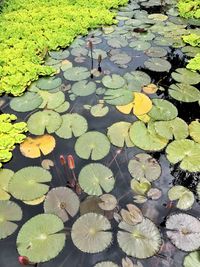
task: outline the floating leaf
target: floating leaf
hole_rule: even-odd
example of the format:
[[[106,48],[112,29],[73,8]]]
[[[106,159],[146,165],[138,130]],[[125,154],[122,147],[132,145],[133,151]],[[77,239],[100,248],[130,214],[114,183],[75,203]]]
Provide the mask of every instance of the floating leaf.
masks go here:
[[[74,67],[67,69],[64,73],[64,75],[63,73],[65,79],[71,81],[79,81],[84,80],[90,77],[90,73],[87,68],[83,67]]]
[[[27,92],[22,96],[13,98],[10,102],[10,108],[18,112],[26,112],[31,111],[37,108],[41,105],[43,100],[42,100],[41,96],[37,93],[31,92]]]
[[[162,191],[160,189],[156,188],[151,188],[147,193],[148,198],[149,198],[153,200],[158,200],[162,195]]]
[[[49,135],[44,135],[42,136],[33,138],[31,137],[27,137],[24,141],[24,142],[20,144],[20,150],[22,154],[26,157],[33,158],[37,158],[41,156],[42,154],[45,155],[46,155],[52,152],[55,147],[56,143],[55,139],[53,136]]]
[[[160,13],[154,13],[149,15],[148,14],[148,19],[151,19],[159,22],[160,21],[166,21],[168,18],[169,17],[165,15]]]
[[[61,60],[67,58],[70,54],[68,50],[62,50],[58,51],[50,51],[49,54],[53,59]]]
[[[108,104],[115,105],[125,105],[130,103],[133,99],[133,94],[129,90],[123,89],[117,89],[113,90],[107,90],[104,95],[104,99]]]
[[[131,189],[137,194],[142,195],[146,195],[147,193],[151,188],[151,183],[145,178],[141,177],[139,180],[133,179],[131,181]]]
[[[127,204],[129,205],[126,205],[128,210],[122,209],[120,213],[124,222],[130,225],[135,225],[142,222],[143,218],[143,216],[141,210],[136,206],[132,204]]]
[[[148,85],[143,87],[143,91],[147,94],[153,94],[157,92],[158,88],[155,84],[150,84]]]
[[[90,95],[94,93],[96,89],[96,84],[93,82],[88,82],[87,80],[84,80],[74,83],[71,89],[71,90],[75,95],[80,96],[86,96]]]
[[[100,202],[98,204],[99,206],[102,210],[111,211],[115,209],[117,205],[117,201],[116,197],[110,194],[102,194],[104,195],[100,196]]]
[[[173,120],[169,121],[161,121],[155,122],[155,129],[158,134],[163,137],[167,139],[172,140],[174,136],[175,139],[183,139],[187,138],[188,134],[189,134],[188,130],[188,126],[186,122],[178,117]]]
[[[150,182],[155,180],[159,178],[161,174],[161,168],[159,164],[154,158],[147,154],[141,153],[136,155],[129,161],[128,168],[130,173],[132,177],[136,179],[145,178]]]
[[[29,132],[35,135],[43,135],[45,132],[45,128],[49,134],[53,133],[57,130],[58,130],[61,125],[62,121],[62,119],[60,115],[56,112],[49,110],[43,110],[45,111],[41,111],[37,112],[30,116],[29,120],[28,118],[27,124]]]
[[[56,133],[60,138],[69,139],[73,137],[73,135],[76,137],[78,137],[85,133],[86,132],[88,128],[88,124],[85,118],[82,116],[76,113],[71,113],[73,114],[68,114],[62,115],[62,123],[60,127],[56,132]]]
[[[64,226],[62,220],[58,217],[52,214],[40,214],[33,217],[23,225],[18,234],[17,239],[17,249],[19,254],[27,257],[32,262],[44,262],[54,258],[58,255],[63,248],[65,244],[66,235],[63,233],[58,233],[63,230]]]
[[[40,78],[37,83],[37,87],[41,89],[42,90],[51,90],[56,88],[60,86],[62,82],[61,78],[49,77],[47,78]]]
[[[169,95],[173,98],[179,101],[186,102],[195,102],[200,100],[200,94],[199,90],[195,87],[187,84],[182,83],[178,83],[176,84],[172,84],[169,88]]]
[[[101,49],[94,49],[93,52],[93,58],[97,60],[98,60],[99,56],[100,54],[101,56],[101,58],[104,59],[108,56],[107,55],[106,51],[105,51]],[[89,51],[88,56],[91,57],[91,53]]]
[[[144,218],[142,222],[136,225],[130,225],[123,221],[119,224],[119,228],[123,230],[118,230],[117,238],[120,248],[128,255],[136,258],[143,259],[150,257],[156,254],[159,250],[161,246],[161,237],[159,231],[153,222],[146,218]]]
[[[102,195],[103,191],[107,193],[111,191],[113,189],[115,182],[112,171],[107,167],[99,163],[91,163],[82,168],[79,174],[79,182],[81,187],[87,194],[92,195],[98,195],[96,196]]]
[[[187,84],[191,84],[191,85],[200,83],[200,74],[199,74],[196,72],[191,71],[185,68],[179,68],[174,71],[176,72],[172,72],[172,75],[171,73],[173,79],[178,82],[181,83]]]
[[[112,89],[117,89],[123,87],[125,85],[125,81],[121,76],[116,74],[112,74],[112,76],[107,75],[103,77],[102,82],[105,87]]]
[[[41,197],[48,192],[49,186],[44,183],[46,183],[51,181],[52,177],[50,173],[46,170],[40,167],[26,167],[16,172],[12,177],[9,184],[9,191],[14,197],[18,199],[27,201],[36,199]]]
[[[60,91],[55,93],[50,93],[47,91],[40,91],[39,94],[42,97],[43,101],[39,108],[55,109],[57,108],[64,103],[65,99],[65,95],[64,93]]]
[[[151,57],[160,58],[158,57],[163,57],[167,55],[167,50],[161,47],[154,46],[156,47],[152,47],[150,48],[145,52],[147,56]]]
[[[68,221],[70,217],[74,217],[77,213],[79,209],[80,203],[78,196],[70,189],[66,187],[57,187],[50,190],[47,195],[44,204],[44,209],[45,213],[54,214],[61,218],[63,222],[64,222]]]
[[[103,134],[99,132],[95,131],[90,131],[80,136],[76,142],[75,146],[75,150],[77,154],[80,158],[87,159],[91,158],[93,160],[99,160],[103,158],[109,153],[110,149],[110,143],[107,137]]]
[[[99,214],[91,213],[87,213],[79,218],[73,225],[72,228],[72,235],[71,233],[72,240],[74,244],[77,248],[83,252],[88,253],[95,253],[100,252],[106,249],[110,244],[112,240],[112,233],[108,231],[112,228],[111,227],[110,223],[107,218]]]
[[[113,124],[108,128],[108,130],[107,135],[109,139],[112,144],[118,147],[123,147],[126,145],[127,147],[131,147],[135,145],[131,142],[129,135],[129,131],[131,124],[132,123],[126,122],[118,122]]]
[[[196,252],[192,252],[185,256],[183,264],[184,267],[199,267],[200,265],[200,251],[194,251]]]
[[[92,116],[97,117],[104,117],[109,112],[109,108],[103,104],[100,103],[100,104],[95,105],[91,107],[90,112]]]
[[[157,121],[160,120],[158,121],[164,120],[162,121],[168,120],[166,121],[171,120],[178,116],[178,111],[176,107],[170,102],[166,100],[162,99],[153,99],[152,102],[153,102],[153,106],[151,110],[148,114],[153,120]]]
[[[132,59],[128,54],[124,53],[117,53],[119,54],[112,55],[110,58],[110,60],[116,64],[121,65],[125,66],[124,65],[129,63]]]
[[[110,261],[106,261],[98,263],[93,267],[120,267],[118,265]]]
[[[199,120],[195,120],[197,121],[192,121],[189,126],[189,131],[190,135],[195,142],[200,143],[200,124]]]
[[[125,114],[129,114],[133,109],[133,114],[137,116],[139,116],[143,115],[147,113],[151,110],[152,106],[152,103],[149,97],[142,93],[141,93],[135,92],[137,93],[133,93],[134,97],[133,102],[128,104],[129,105],[120,106],[116,106],[117,109],[121,112]]]
[[[196,54],[200,53],[200,48],[198,47],[186,46],[181,49],[183,53],[187,55],[189,57],[195,57],[196,55]]]
[[[29,201],[23,201],[25,204],[33,206],[38,205],[42,203],[43,203],[43,202],[45,199],[45,195],[42,196],[42,197]]]
[[[141,121],[135,121],[130,128],[129,134],[130,136],[131,141],[138,147],[144,150],[151,151],[159,151],[163,149],[167,144],[168,143],[168,139],[166,139],[158,135],[155,130],[154,125],[153,123],[148,123],[148,124],[147,128],[145,125],[146,124]]]
[[[128,45],[128,43],[126,39],[126,38],[118,36],[117,38],[112,38],[108,39],[107,44],[108,42],[108,45],[114,48],[119,48],[124,47]]]
[[[133,48],[135,49],[133,50],[141,51],[149,49],[151,46],[151,44],[145,41],[134,41],[136,40],[133,41],[130,43],[129,44],[130,47]]]
[[[180,213],[178,214],[174,214],[169,217],[166,222],[167,234],[168,237],[171,241],[177,248],[187,252],[199,249],[200,245],[200,221],[196,218],[188,214]]]
[[[8,169],[0,169],[0,200],[9,200],[10,198],[10,196],[8,190],[8,185],[10,180],[14,174],[14,172],[12,170]]]
[[[60,106],[59,105],[56,109],[55,107],[55,111],[59,113],[63,113],[67,111],[69,109],[70,105],[68,101],[63,102]]]
[[[80,214],[83,215],[87,213],[93,213],[102,214],[103,216],[104,212],[99,206],[100,201],[101,202],[100,198],[97,196],[88,196],[85,200],[80,203]]]
[[[178,201],[176,205],[177,207],[178,208],[182,210],[186,210],[190,208],[191,208],[194,203],[195,199],[194,200],[194,195],[190,190],[185,187],[180,185],[175,185],[177,186],[173,186],[168,192],[168,196],[171,201],[179,200]]]
[[[159,58],[151,58],[146,61],[145,60],[144,66],[148,69],[152,71],[159,72],[169,72],[170,68],[171,70],[171,65],[167,60]]]
[[[181,162],[180,164],[180,168],[184,170],[188,170],[190,172],[196,172],[200,171],[200,153],[199,155],[200,148],[200,144],[194,142],[194,141],[186,139],[182,139],[184,140],[176,140],[172,142],[168,145],[166,150],[167,156],[167,158],[171,163],[175,164],[179,162]]]
[[[140,71],[132,71],[134,72],[124,74],[124,77],[127,81],[129,85],[128,84],[128,89],[132,91],[139,91],[143,88],[142,87],[151,83],[151,79],[149,75],[144,72]]]

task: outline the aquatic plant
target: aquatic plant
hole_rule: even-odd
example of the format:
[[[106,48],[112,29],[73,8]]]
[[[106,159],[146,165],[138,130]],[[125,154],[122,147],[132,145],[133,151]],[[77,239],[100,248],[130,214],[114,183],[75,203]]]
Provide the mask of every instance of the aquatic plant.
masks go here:
[[[200,18],[200,4],[199,0],[179,0],[177,5],[181,16],[187,18],[196,18],[196,19]]]

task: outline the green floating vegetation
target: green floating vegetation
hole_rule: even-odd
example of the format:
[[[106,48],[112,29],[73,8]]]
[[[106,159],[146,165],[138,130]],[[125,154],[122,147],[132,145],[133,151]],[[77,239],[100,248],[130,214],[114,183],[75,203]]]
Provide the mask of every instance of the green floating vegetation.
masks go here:
[[[15,148],[15,144],[19,144],[23,142],[23,141],[26,137],[23,133],[27,131],[27,126],[25,122],[13,123],[11,122],[17,119],[16,115],[10,114],[3,114],[1,115],[0,116],[0,168],[2,165],[2,163],[7,162],[12,158],[12,152]]]
[[[126,4],[127,0],[73,0],[8,0],[3,3],[2,12],[0,18],[0,48],[1,52],[0,57],[0,94],[5,92],[17,96],[22,94],[31,81],[37,80],[39,76],[52,75],[55,73],[55,69],[49,66],[43,65],[45,57],[48,51],[66,47],[72,42],[77,35],[86,35],[89,28],[95,28],[104,24],[113,24],[115,13],[109,11],[110,8]]]
[[[177,5],[179,10],[180,16],[187,18],[196,18],[196,19],[200,18],[200,1],[198,0],[179,0],[178,5]]]

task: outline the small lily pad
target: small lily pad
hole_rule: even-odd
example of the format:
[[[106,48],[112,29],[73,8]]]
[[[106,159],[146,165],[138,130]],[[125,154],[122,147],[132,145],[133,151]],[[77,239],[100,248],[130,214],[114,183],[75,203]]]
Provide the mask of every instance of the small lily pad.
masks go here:
[[[84,80],[90,77],[90,73],[87,68],[83,67],[74,67],[67,69],[64,73],[64,75],[63,73],[65,79],[71,81],[79,81]]]
[[[107,44],[108,42],[108,45],[114,48],[119,48],[124,47],[128,45],[128,43],[126,39],[126,38],[118,36],[117,38],[112,38],[108,39]]]
[[[133,99],[133,95],[131,91],[124,89],[116,89],[114,90],[107,90],[104,95],[104,99],[108,104],[118,106],[129,104]]]
[[[100,196],[100,202],[98,204],[101,209],[107,211],[111,211],[115,209],[117,205],[117,201],[116,197],[110,194],[102,194],[104,195]]]
[[[200,265],[200,251],[194,251],[196,252],[192,252],[185,256],[183,264],[184,267],[199,267]]]
[[[161,47],[158,47],[157,46],[149,48],[146,52],[146,55],[150,57],[157,58],[163,57],[167,55],[167,50]]]
[[[123,87],[125,85],[125,81],[120,75],[114,74],[111,76],[107,75],[103,77],[102,82],[105,87],[112,89],[117,89]]]
[[[49,93],[48,91],[40,91],[39,94],[42,97],[43,101],[39,108],[44,109],[46,107],[48,109],[52,109],[52,110],[57,108],[62,104],[64,103],[65,99],[65,94],[62,92],[61,91],[53,93]]]
[[[197,121],[192,121],[189,126],[189,131],[190,135],[195,142],[200,143],[200,124],[199,120],[195,120]]]
[[[10,180],[14,174],[14,172],[12,170],[8,169],[0,169],[0,200],[8,200],[10,199],[10,195],[8,191],[8,185]]]
[[[143,86],[147,85],[151,83],[151,79],[149,75],[144,72],[140,71],[132,71],[134,72],[124,74],[124,77],[127,81],[129,85],[128,84],[128,89],[132,91],[138,91],[140,92]]]
[[[176,72],[172,72],[172,78],[176,81],[180,83],[189,84],[191,85],[200,83],[200,74],[196,73],[198,72],[193,72],[189,70],[188,70],[185,68],[179,68],[174,71]]]
[[[179,200],[178,201],[176,205],[177,207],[178,208],[182,210],[186,210],[191,208],[194,203],[195,200],[194,195],[190,190],[185,187],[180,185],[175,185],[177,186],[173,186],[168,192],[168,196],[171,201]]]
[[[37,83],[37,87],[41,89],[42,90],[50,90],[54,89],[58,87],[62,84],[62,82],[61,78],[49,77],[47,78],[40,78]]]
[[[196,87],[186,84],[182,83],[178,83],[176,84],[172,84],[169,88],[169,95],[173,98],[179,101],[186,102],[195,102],[200,100],[200,92]]]
[[[50,51],[49,54],[53,59],[61,60],[67,58],[70,54],[68,50],[63,50],[59,51]]]
[[[152,71],[159,72],[169,72],[170,68],[171,70],[171,65],[167,60],[159,58],[151,58],[146,61],[145,62],[144,64],[146,68]]]
[[[128,45],[135,50],[139,51],[148,50],[151,46],[151,44],[145,41],[133,41]]]
[[[93,106],[92,106],[90,110],[91,115],[95,117],[104,117],[109,112],[109,108],[106,106],[103,105],[105,104],[98,104]]]
[[[86,80],[82,80],[84,81],[81,81],[74,83],[71,89],[71,90],[75,95],[80,96],[87,96],[93,94],[96,90],[96,84],[93,82],[89,82]]]
[[[110,261],[106,261],[98,263],[93,267],[120,267],[118,265]]]

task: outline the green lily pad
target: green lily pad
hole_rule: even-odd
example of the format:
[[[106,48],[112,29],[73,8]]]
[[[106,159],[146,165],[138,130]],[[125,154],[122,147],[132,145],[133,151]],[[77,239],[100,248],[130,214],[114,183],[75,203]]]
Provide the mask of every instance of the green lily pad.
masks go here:
[[[171,70],[171,65],[167,60],[159,58],[151,58],[146,61],[145,60],[144,66],[148,69],[152,71],[159,72],[169,72],[170,68]]]
[[[187,138],[189,133],[188,131],[188,127],[187,123],[183,120],[177,117],[173,120],[169,121],[161,121],[155,122],[155,129],[158,134],[163,137],[172,141],[173,137],[178,140],[179,139],[183,139]]]
[[[87,68],[83,67],[74,67],[67,69],[64,73],[64,75],[63,73],[65,79],[71,81],[79,81],[84,80],[90,77],[90,73]]]
[[[105,106],[103,105],[105,104],[98,104],[93,106],[92,106],[90,110],[91,115],[95,117],[104,117],[109,111],[109,107]]]
[[[129,43],[129,46],[132,48],[134,48],[134,50],[141,51],[149,49],[151,46],[151,44],[145,41],[131,41],[133,42]]]
[[[3,239],[9,236],[16,231],[17,227],[18,227],[16,223],[14,222],[19,221],[22,219],[22,211],[20,207],[15,203],[11,201],[5,200],[0,200],[0,239]]]
[[[200,251],[194,251],[196,252],[192,252],[185,256],[183,264],[184,267],[199,267],[200,265]]]
[[[172,75],[171,73],[173,79],[178,82],[181,83],[187,84],[191,84],[191,85],[200,83],[200,74],[196,73],[198,72],[193,72],[189,70],[188,70],[185,68],[179,68],[174,71],[176,72],[172,72]]]
[[[195,142],[200,143],[200,124],[199,120],[195,120],[197,121],[192,121],[189,126],[189,131],[190,135]]]
[[[123,87],[125,85],[125,81],[120,75],[114,74],[111,76],[107,75],[103,77],[102,82],[105,87],[113,89],[117,89]]]
[[[49,54],[53,59],[61,60],[67,58],[70,54],[68,50],[63,50],[59,51],[50,51]]]
[[[74,244],[77,248],[83,252],[88,253],[96,253],[100,252],[104,250],[111,244],[112,240],[111,225],[108,219],[102,215],[94,213],[88,213],[84,215],[83,215],[73,224],[71,237]]]
[[[138,179],[138,180],[134,178],[134,179],[131,180],[131,189],[132,189],[134,193],[138,194],[138,195],[143,197],[145,198],[143,198],[141,203],[147,202],[146,201],[146,197],[145,197],[146,195],[149,191],[151,188],[151,184],[146,178],[142,177]],[[136,202],[139,203],[141,202]]]
[[[159,36],[155,38],[153,42],[154,42],[155,45],[160,46],[172,46],[173,44],[173,40],[174,39],[161,36]]]
[[[128,104],[133,101],[133,95],[131,91],[124,89],[117,89],[113,90],[107,90],[104,95],[104,99],[107,103],[111,105],[120,106]]]
[[[45,128],[49,134],[53,133],[60,128],[60,127],[62,123],[62,119],[60,115],[56,112],[49,110],[43,110],[45,111],[41,111],[37,112],[30,116],[30,117],[27,122],[27,124],[29,132],[35,135],[43,135],[45,132]]]
[[[110,149],[110,143],[107,137],[102,133],[95,131],[92,131],[85,133],[78,138],[75,145],[75,150],[77,154],[80,158],[87,159],[91,158],[93,160],[99,160],[103,158],[109,153]]]
[[[48,192],[49,186],[44,183],[46,183],[51,181],[52,177],[49,171],[46,170],[40,167],[25,167],[14,174],[10,180],[8,188],[10,193],[17,199],[19,199],[25,201],[30,201],[41,197]]]
[[[190,190],[183,186],[177,185],[175,186],[173,186],[168,192],[168,196],[171,201],[179,200],[178,201],[176,205],[177,207],[178,208],[182,210],[186,210],[191,208],[194,203],[195,200],[194,195]]]
[[[108,126],[108,130],[107,135],[109,139],[112,144],[118,147],[124,147],[125,145],[128,147],[133,147],[134,145],[131,141],[129,135],[129,131],[131,124],[132,123],[126,122],[121,121],[113,124],[109,127]]]
[[[111,191],[114,187],[115,181],[112,171],[107,167],[99,163],[91,163],[82,168],[82,169],[79,174],[79,183],[81,187],[84,191],[85,192],[90,195],[94,195],[101,196],[104,190],[107,193]]]
[[[151,83],[151,79],[149,75],[144,72],[140,71],[132,71],[134,72],[124,74],[124,78],[126,79],[128,83],[128,89],[132,91],[140,92],[143,87],[143,86],[147,85]]]
[[[108,56],[107,55],[106,51],[105,51],[101,49],[94,49],[93,52],[93,58],[97,60],[99,57],[100,55],[102,59],[104,59]],[[89,50],[88,56],[91,57],[91,53]]]
[[[159,164],[154,158],[149,155],[144,153],[141,153],[136,155],[129,161],[128,168],[130,173],[132,177],[136,179],[145,178],[149,181],[151,182],[159,178],[161,174],[161,168]]]
[[[200,53],[200,48],[198,47],[186,46],[181,49],[183,53],[187,55],[189,57],[195,57],[196,55],[196,54]]]
[[[178,83],[176,84],[172,84],[169,88],[169,95],[173,98],[179,101],[186,102],[195,102],[200,100],[200,92],[196,87],[186,84],[182,83]]]
[[[119,54],[112,55],[110,58],[110,60],[116,64],[121,65],[125,65],[129,63],[132,59],[128,54],[124,53],[117,53]]]
[[[188,214],[182,213],[180,213],[176,214],[170,215],[166,222],[167,234],[168,237],[171,241],[177,248],[188,252],[193,251],[199,249],[200,245],[200,220]]]
[[[0,200],[8,200],[10,199],[10,195],[8,191],[8,185],[10,180],[14,174],[14,172],[12,170],[8,169],[0,169]]]
[[[44,109],[46,107],[48,109],[55,109],[59,107],[60,105],[64,103],[65,99],[65,95],[64,93],[60,91],[55,93],[50,93],[47,91],[40,91],[39,94],[42,97],[43,101],[39,108]]]
[[[118,265],[110,261],[106,261],[98,263],[93,267],[120,267]]]
[[[168,160],[172,163],[175,164],[179,162],[181,162],[180,164],[180,168],[184,170],[186,170],[190,172],[196,172],[200,171],[200,152],[199,154],[200,148],[200,144],[194,142],[194,141],[186,139],[181,139],[183,140],[176,140],[170,143],[167,147],[166,151]]]
[[[107,43],[109,43],[107,44],[113,48],[120,48],[124,47],[128,45],[128,43],[126,39],[126,38],[118,36],[117,38],[112,38],[108,39]]]
[[[147,50],[146,53],[147,56],[151,57],[155,58],[153,57],[157,58],[166,56],[168,52],[167,51],[167,50],[161,47],[154,46],[156,47],[152,47]]]
[[[52,189],[51,189],[46,196],[44,203],[44,209],[45,213],[54,214],[61,218],[63,222],[64,222],[68,221],[70,217],[74,217],[77,213],[79,209],[80,203],[78,196],[70,189],[66,187],[57,187]]]
[[[63,223],[61,219],[55,215],[51,214],[40,214],[33,217],[24,224],[20,230],[17,239],[17,249],[19,254],[27,257],[32,262],[44,262],[54,258],[58,255],[63,248],[65,244],[66,235],[63,233],[58,233],[64,229]]]
[[[74,47],[71,51],[71,53],[72,55],[77,57],[86,56],[88,54],[88,50],[86,48],[82,47]]]
[[[61,78],[49,77],[47,78],[40,78],[37,83],[37,87],[41,89],[42,90],[50,90],[54,89],[58,87],[62,84],[62,82]]]
[[[151,151],[159,151],[163,149],[167,144],[168,143],[168,139],[162,137],[157,134],[155,130],[154,125],[153,123],[149,123],[147,127],[146,127],[144,122],[140,121],[137,121],[132,124],[132,125],[129,132],[131,141],[138,147],[144,150]]]
[[[93,82],[89,82],[86,80],[82,80],[84,81],[80,81],[76,83],[74,83],[71,89],[71,90],[75,95],[80,96],[87,96],[93,94],[96,90],[96,84]]]
[[[66,114],[62,116],[62,123],[60,127],[56,132],[56,133],[60,138],[69,139],[73,137],[73,135],[76,137],[78,137],[85,133],[86,132],[88,128],[88,124],[85,118],[82,116],[78,114],[74,113],[70,114]]]
[[[61,105],[54,109],[57,113],[63,113],[67,111],[69,109],[70,105],[68,101],[66,101],[61,104]]]
[[[37,108],[41,105],[43,100],[42,99],[40,95],[36,93],[32,92],[27,92],[22,96],[13,98],[10,103],[10,108],[18,112],[26,112],[31,111]]]
[[[166,100],[162,99],[152,99],[153,105],[152,109],[151,110],[148,114],[153,120],[158,121],[166,121],[174,119],[178,115],[178,111],[176,107],[170,102]]]
[[[160,233],[158,229],[154,223],[150,220],[146,218],[144,218],[142,222],[136,225],[131,225],[125,222],[124,221],[120,222],[119,227],[121,230],[119,230],[117,234],[117,238],[120,248],[129,256],[131,256],[140,259],[144,259],[150,257],[154,255],[158,252],[160,248],[162,243]]]

